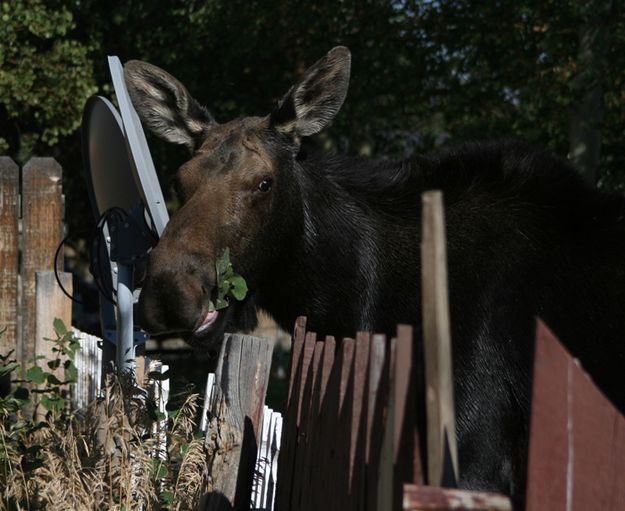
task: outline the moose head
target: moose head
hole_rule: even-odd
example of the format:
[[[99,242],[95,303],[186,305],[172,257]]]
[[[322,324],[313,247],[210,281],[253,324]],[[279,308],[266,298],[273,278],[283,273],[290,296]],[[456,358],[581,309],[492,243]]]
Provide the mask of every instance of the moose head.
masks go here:
[[[301,138],[317,133],[329,124],[343,104],[348,88],[351,56],[345,47],[336,47],[306,71],[300,81],[293,85],[270,114],[264,117],[246,117],[218,124],[211,114],[194,99],[180,82],[162,69],[142,61],[130,61],[124,65],[125,80],[134,105],[142,121],[153,133],[169,142],[186,145],[192,156],[177,172],[174,183],[183,205],[173,216],[156,247],[149,256],[146,275],[138,306],[139,323],[151,334],[180,333],[196,343],[208,344],[221,338],[225,329],[249,329],[255,326],[259,296],[268,280],[275,278],[287,255],[281,249],[303,233],[306,212],[301,200],[301,190],[294,175],[303,170],[296,164]],[[228,308],[218,311],[210,310],[208,305],[217,284],[216,261],[228,248],[234,269],[246,279],[250,291],[242,302],[232,302]]]

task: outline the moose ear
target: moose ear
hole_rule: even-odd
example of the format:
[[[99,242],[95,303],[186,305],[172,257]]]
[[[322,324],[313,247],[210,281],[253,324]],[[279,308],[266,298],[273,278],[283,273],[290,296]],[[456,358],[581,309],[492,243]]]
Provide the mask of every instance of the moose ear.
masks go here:
[[[282,99],[270,117],[272,126],[279,131],[297,137],[301,137],[316,134],[328,125],[341,108],[347,93],[350,73],[351,55],[347,47],[335,47],[325,56],[308,69],[301,80],[293,86]]]
[[[133,60],[124,64],[124,78],[133,104],[143,122],[153,133],[167,141],[178,144],[184,144],[192,151],[199,146],[210,126],[215,123],[210,113],[195,100],[178,80],[160,68],[145,62]]]

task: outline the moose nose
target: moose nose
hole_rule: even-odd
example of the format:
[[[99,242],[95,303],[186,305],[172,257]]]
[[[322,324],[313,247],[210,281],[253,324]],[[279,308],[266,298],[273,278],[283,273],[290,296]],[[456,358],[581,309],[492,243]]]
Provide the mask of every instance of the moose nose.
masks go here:
[[[162,264],[155,249],[151,255],[146,276],[144,281],[137,308],[137,319],[142,328],[152,335],[180,332],[188,332],[193,331],[203,311],[206,299],[204,290],[194,268],[190,261],[182,261],[178,258],[175,264]]]

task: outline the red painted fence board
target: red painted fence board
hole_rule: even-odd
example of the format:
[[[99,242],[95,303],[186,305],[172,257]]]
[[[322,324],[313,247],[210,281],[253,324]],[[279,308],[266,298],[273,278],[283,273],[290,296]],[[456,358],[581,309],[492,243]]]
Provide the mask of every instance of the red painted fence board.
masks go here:
[[[605,511],[625,509],[625,420],[601,393],[575,360],[565,350],[551,331],[540,320],[537,327],[528,474],[527,511],[585,511],[598,510]]]

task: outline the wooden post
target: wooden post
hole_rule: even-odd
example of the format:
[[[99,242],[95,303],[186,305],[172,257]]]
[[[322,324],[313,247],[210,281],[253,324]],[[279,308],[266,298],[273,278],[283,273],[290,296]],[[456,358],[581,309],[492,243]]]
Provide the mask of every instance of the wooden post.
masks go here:
[[[56,318],[61,319],[69,331],[72,320],[72,301],[64,295],[58,285],[53,270],[44,272],[36,272],[35,279],[36,296],[35,315],[34,352],[33,356],[44,356],[48,361],[57,358],[57,353],[52,352],[53,344],[45,339],[56,339],[53,323]],[[61,271],[59,278],[65,289],[71,292],[72,288],[72,274]],[[55,374],[60,381],[64,380],[62,362]],[[38,419],[43,420],[46,410],[37,409]],[[44,366],[45,371],[55,372]]]
[[[63,237],[63,201],[61,185],[62,168],[53,158],[33,158],[23,167],[22,182],[23,260],[22,265],[22,278],[23,294],[22,303],[23,335],[22,339],[23,351],[19,354],[23,367],[30,364],[35,354],[36,334],[35,311],[36,292],[35,271],[54,270],[54,254]],[[59,266],[63,265],[62,251],[59,258]]]
[[[72,302],[61,290],[57,282],[53,271],[44,271],[35,273],[36,291],[34,355],[42,355],[49,359],[55,358],[56,354],[51,351],[52,345],[46,338],[52,339],[56,337],[52,322],[57,318],[61,319],[69,331],[72,321]],[[71,293],[72,289],[72,274],[67,272],[60,272],[58,276],[64,288]]]
[[[380,445],[378,480],[377,481],[377,500],[375,509],[380,511],[393,509],[394,471],[394,458],[396,406],[394,389],[395,365],[396,338],[392,338],[387,346],[386,355],[388,362],[388,382],[386,387],[383,387],[387,394],[387,413],[386,420],[383,426],[383,434]]]
[[[429,486],[420,486],[408,484],[404,486],[403,503],[403,510],[409,511],[511,511],[512,507],[509,499],[503,495],[492,493],[452,489],[437,488]],[[542,508],[546,510],[555,508]]]
[[[19,185],[19,168],[9,157],[2,156],[0,160],[0,331],[4,331],[0,337],[0,354],[5,355],[12,350],[16,350],[17,328],[18,250]]]
[[[225,336],[220,355],[220,359],[215,378],[218,388],[210,409],[206,438],[206,442],[211,458],[208,463],[211,468],[212,491],[205,497],[204,509],[208,511],[231,509],[249,509],[253,476],[257,450],[260,440],[260,430],[265,397],[269,376],[273,346],[272,340],[236,334]]]
[[[295,469],[294,465],[297,451],[298,427],[298,410],[300,405],[298,398],[300,394],[301,380],[305,377],[303,371],[303,360],[304,344],[306,333],[306,317],[297,317],[292,338],[289,376],[289,384],[287,401],[285,409],[281,445],[281,452],[278,464],[278,483],[275,504],[277,509],[290,509],[293,493],[294,484],[293,480]]]
[[[457,479],[458,469],[455,428],[455,420],[448,295],[446,261],[446,243],[443,201],[441,192],[433,191],[422,194],[422,242],[421,246],[422,268],[422,305],[426,390],[428,483],[433,486],[441,486],[444,478],[448,479],[445,474],[446,439],[447,439],[453,473],[453,479]]]

